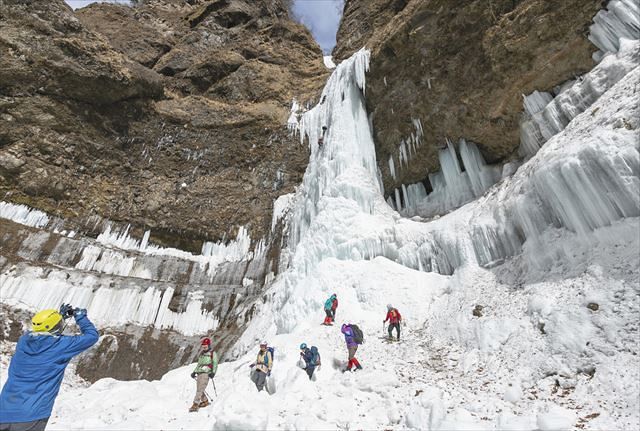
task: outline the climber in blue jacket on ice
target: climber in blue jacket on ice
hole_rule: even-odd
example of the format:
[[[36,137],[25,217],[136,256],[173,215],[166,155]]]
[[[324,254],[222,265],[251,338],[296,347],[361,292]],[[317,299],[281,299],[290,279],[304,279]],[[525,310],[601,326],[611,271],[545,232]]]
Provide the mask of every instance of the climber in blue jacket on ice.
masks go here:
[[[89,320],[85,309],[74,308],[67,304],[63,304],[58,311],[51,309],[40,311],[32,319],[32,330],[26,333],[19,338],[14,355],[9,366],[8,378],[3,387],[0,396],[0,431],[44,430],[52,411],[54,403],[64,376],[65,368],[73,357],[86,350],[98,341],[98,333],[95,327]],[[71,336],[62,335],[65,325],[65,319],[73,316],[82,333],[81,335]]]

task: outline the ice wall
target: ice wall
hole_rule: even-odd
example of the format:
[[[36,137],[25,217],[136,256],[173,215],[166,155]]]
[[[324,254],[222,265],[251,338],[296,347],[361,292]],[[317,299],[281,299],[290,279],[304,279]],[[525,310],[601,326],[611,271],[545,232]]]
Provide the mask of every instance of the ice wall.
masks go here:
[[[556,95],[552,100],[552,94],[535,92],[524,98],[525,113],[520,128],[520,154],[524,157],[530,157],[537,152],[546,141],[564,129],[575,116],[585,111],[603,94],[624,76],[640,64],[640,41],[621,39],[619,51],[606,55],[594,69],[576,81],[573,85]]]
[[[634,0],[614,0],[608,2],[607,8],[599,12],[593,19],[594,23],[590,27],[589,40],[601,50],[594,54],[594,60],[599,61],[608,53],[615,53],[619,51],[622,43],[621,39],[640,39],[640,6],[638,2]]]
[[[610,225],[623,218],[640,216],[640,159],[638,143],[640,139],[640,115],[634,88],[640,80],[640,67],[636,67],[593,106],[594,113],[586,112],[577,116],[564,131],[555,136],[510,179],[476,202],[430,224],[433,232],[419,239],[419,233],[404,234],[414,243],[420,256],[420,249],[433,247],[429,243],[437,238],[434,233],[439,232],[441,243],[455,259],[448,262],[451,267],[456,268],[456,261],[490,266],[523,252],[530,268],[546,268],[569,251],[552,242],[553,232],[559,229],[573,231],[578,238],[585,238],[598,228]],[[455,230],[457,235],[451,235],[447,229]]]
[[[112,223],[97,221],[107,227],[95,240],[81,235],[66,235],[52,226],[51,217],[42,212],[18,205],[2,203],[0,234],[2,241],[0,257],[0,301],[21,308],[34,310],[45,307],[57,308],[62,301],[88,307],[101,326],[116,326],[124,324],[151,325],[161,329],[171,328],[186,335],[204,333],[217,328],[220,318],[228,313],[231,307],[241,315],[243,302],[251,302],[261,288],[263,282],[272,269],[266,255],[267,247],[264,241],[257,241],[251,250],[251,239],[246,228],[240,227],[236,239],[226,242],[205,242],[200,256],[178,249],[158,247],[149,243],[150,231],[145,232],[141,239],[131,237],[129,225],[119,229]],[[17,227],[14,222],[28,227]]]
[[[520,128],[520,155],[527,158],[535,154],[546,141],[565,128],[574,117],[587,109],[605,92],[640,63],[640,8],[635,0],[614,0],[607,3],[607,9],[601,10],[593,19],[594,23],[590,27],[589,39],[599,50],[594,55],[594,60],[600,62],[590,72],[551,93],[535,91],[524,98],[524,112]]]
[[[152,325],[159,329],[172,329],[186,335],[194,335],[214,330],[218,327],[219,321],[214,312],[203,310],[203,291],[189,292],[185,310],[179,313],[168,309],[174,294],[174,287],[152,286],[145,288],[134,286],[127,288],[112,288],[113,279],[102,279],[87,274],[80,280],[69,280],[69,274],[63,271],[55,270],[45,274],[41,268],[34,267],[19,273],[7,272],[0,274],[0,284],[2,288],[0,295],[2,303],[16,307],[33,310],[56,308],[62,303],[71,303],[79,307],[87,309],[95,323],[101,326],[118,326],[128,324],[144,326]]]

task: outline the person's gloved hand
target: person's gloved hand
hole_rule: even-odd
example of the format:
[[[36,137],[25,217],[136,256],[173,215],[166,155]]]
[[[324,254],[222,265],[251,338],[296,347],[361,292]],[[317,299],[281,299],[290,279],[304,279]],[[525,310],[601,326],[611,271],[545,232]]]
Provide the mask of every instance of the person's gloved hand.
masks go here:
[[[87,315],[87,311],[86,309],[76,308],[73,311],[73,315],[76,320],[76,321],[81,318],[86,316]]]
[[[209,378],[213,379],[215,377],[215,373],[211,372],[213,373],[209,373]]]
[[[270,370],[267,372],[267,376],[270,376],[271,375],[271,371]]]
[[[66,319],[74,315],[74,311],[73,307],[69,304],[64,304],[64,303],[60,306],[59,313],[62,315],[63,319]]]
[[[196,378],[196,373],[194,372],[191,373],[191,378],[195,378],[194,379]]]

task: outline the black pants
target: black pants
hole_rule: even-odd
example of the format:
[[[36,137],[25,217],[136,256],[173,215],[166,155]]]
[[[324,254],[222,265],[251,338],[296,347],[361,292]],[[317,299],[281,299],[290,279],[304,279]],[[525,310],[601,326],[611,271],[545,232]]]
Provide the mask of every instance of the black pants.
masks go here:
[[[315,366],[313,366],[307,365],[305,369],[306,373],[307,373],[310,380],[311,380],[315,369]]]
[[[397,323],[390,323],[388,327],[388,330],[389,338],[392,338],[392,330],[395,328],[397,332],[397,338],[399,341],[400,337],[400,324],[399,322]]]
[[[48,422],[49,418],[48,418],[27,422],[3,423],[0,423],[0,431],[44,431]]]
[[[335,321],[335,310],[327,309],[325,309],[326,316],[330,318],[331,318],[332,321]]]

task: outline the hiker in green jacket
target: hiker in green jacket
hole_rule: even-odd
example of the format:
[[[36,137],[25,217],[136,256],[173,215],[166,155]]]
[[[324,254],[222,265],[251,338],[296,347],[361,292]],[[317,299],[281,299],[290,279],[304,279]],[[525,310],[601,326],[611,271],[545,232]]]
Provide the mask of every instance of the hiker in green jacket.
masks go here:
[[[205,394],[205,390],[208,384],[209,378],[213,379],[217,370],[218,362],[218,358],[216,353],[212,348],[210,338],[203,338],[201,341],[201,347],[196,368],[191,374],[192,378],[196,379],[197,385],[196,393],[193,404],[189,410],[191,412],[197,412],[201,408],[208,406],[209,402]]]

